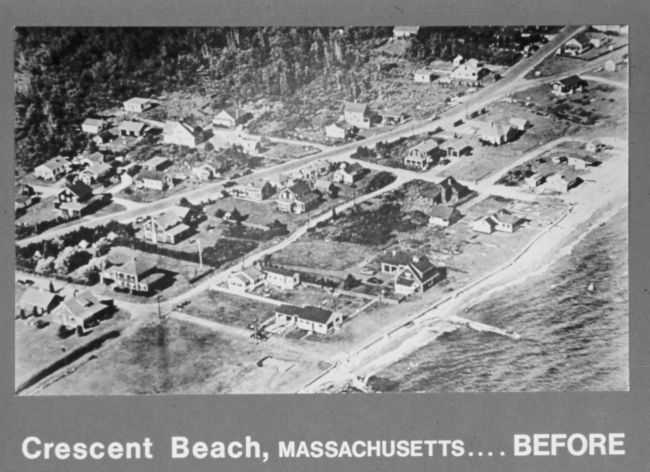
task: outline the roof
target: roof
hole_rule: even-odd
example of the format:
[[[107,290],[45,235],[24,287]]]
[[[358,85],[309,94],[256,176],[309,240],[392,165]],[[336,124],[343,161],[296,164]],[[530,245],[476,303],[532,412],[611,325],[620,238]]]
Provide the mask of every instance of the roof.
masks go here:
[[[309,321],[321,324],[327,324],[334,312],[311,306],[298,307],[290,305],[281,305],[276,308],[276,313],[278,313],[297,317]]]
[[[154,267],[152,264],[137,258],[133,257],[122,264],[114,270],[131,275],[140,276],[150,270]]]
[[[389,110],[384,110],[379,112],[379,115],[386,117],[400,118],[403,114],[404,113],[396,110],[388,109]]]
[[[60,156],[57,156],[47,161],[40,166],[37,167],[43,167],[41,166],[48,168],[52,170],[61,166],[62,165],[69,165],[70,163],[68,160]]]
[[[254,280],[264,276],[263,272],[254,267],[249,267],[240,272],[244,274],[245,274],[249,277]]]
[[[345,101],[347,102],[344,102],[344,112],[357,113],[366,114],[369,110],[368,104],[367,103],[363,103],[349,102]]]
[[[95,126],[103,126],[104,122],[104,121],[100,119],[86,118],[82,124],[82,125]]]
[[[521,220],[521,218],[504,209],[502,209],[491,216],[495,219],[500,222],[508,224],[515,224]]]
[[[574,159],[581,160],[589,164],[593,164],[599,162],[599,161],[591,156],[568,156],[568,159]]]
[[[270,184],[268,182],[261,179],[257,180],[255,180],[250,182],[246,184],[244,184],[244,187],[249,188],[261,189],[265,187],[265,186]]]
[[[433,207],[428,211],[428,215],[433,218],[439,218],[445,220],[449,220],[453,214],[457,210],[453,207],[438,205]]]
[[[60,209],[65,210],[74,210],[79,211],[87,207],[87,203],[73,202],[63,202],[59,207]]]
[[[426,69],[418,69],[414,71],[414,74],[423,75],[434,75],[434,72],[430,70]]]
[[[527,119],[521,118],[511,118],[509,122],[514,125],[518,127],[527,125],[529,121]]]
[[[283,183],[292,178],[288,176],[280,173],[276,174],[274,174],[265,178],[270,182],[271,182],[279,184],[285,184]]]
[[[511,126],[492,122],[488,123],[480,122],[482,123],[480,131],[481,135],[485,136],[498,137],[506,136],[511,129]]]
[[[153,219],[164,229],[167,230],[167,229],[180,223],[185,219],[190,211],[189,208],[178,205],[174,205],[165,212]]]
[[[296,272],[297,271],[292,271],[281,268],[268,266],[262,266],[261,268],[262,272],[267,273],[272,273],[288,277],[293,277]]]
[[[97,314],[107,308],[107,306],[99,301],[96,296],[89,291],[87,291],[73,298],[64,301],[62,306],[74,316],[84,321],[90,319]]]
[[[459,151],[471,146],[471,144],[469,140],[465,138],[462,138],[451,141],[447,143],[445,143],[445,147],[446,149],[454,147],[453,148]]]
[[[408,252],[398,251],[393,251],[381,255],[378,259],[379,263],[383,263],[398,266],[400,265],[405,266],[409,264],[413,260],[414,254]]]
[[[309,185],[306,181],[299,179],[295,181],[291,187],[288,187],[289,190],[298,196],[302,196],[308,193],[310,193],[311,190]]]
[[[314,188],[321,189],[328,189],[332,186],[332,182],[328,180],[324,179],[317,179],[314,184]]]
[[[195,137],[197,137],[203,133],[202,129],[197,123],[193,117],[187,117],[180,121],[166,121],[163,130],[163,134],[172,134],[173,130],[179,127],[183,128],[185,131]]]
[[[343,169],[346,173],[351,174],[360,172],[364,170],[364,167],[360,164],[357,161],[353,163],[345,165],[347,166]]]
[[[28,303],[34,306],[45,308],[49,307],[54,300],[56,295],[52,293],[43,291],[33,288],[28,288],[25,292],[20,299],[21,303]]]
[[[297,197],[297,200],[303,203],[307,203],[316,199],[321,198],[317,194],[309,192],[310,193],[307,193]]]
[[[105,131],[103,131],[95,136],[93,139],[100,137],[102,140],[109,140],[114,136],[107,130]]]
[[[97,163],[92,165],[85,171],[98,175],[100,175],[109,171],[112,167],[111,165],[103,163]]]
[[[76,195],[79,199],[83,199],[87,196],[92,195],[93,189],[82,181],[77,180],[72,184],[66,185],[65,189],[58,193],[61,193],[67,189]]]
[[[138,133],[146,126],[145,123],[130,121],[125,121],[121,122],[118,128],[119,130],[123,130],[132,131]]]
[[[164,163],[168,162],[168,159],[164,157],[157,156],[150,159],[143,163],[142,162],[142,166],[151,166],[156,167]]]
[[[585,83],[583,82],[586,82],[577,75],[573,75],[566,78],[560,80],[555,83],[559,83],[558,82],[564,86],[568,86]]]
[[[411,149],[410,151],[414,150],[418,150],[426,154],[438,147],[438,143],[434,140],[427,140],[423,142],[412,148]]]
[[[219,116],[220,114],[224,113],[234,119],[239,119],[246,112],[240,108],[233,106],[220,110],[215,117],[215,118]]]
[[[105,155],[100,152],[95,152],[86,157],[87,160],[97,162],[103,162],[105,158]]]
[[[402,33],[417,34],[420,28],[420,26],[395,26],[393,31],[398,33]]]
[[[166,174],[165,173],[160,171],[142,170],[135,179],[146,180],[150,180],[163,181],[166,176]]]
[[[571,39],[576,41],[582,45],[588,44],[590,42],[590,38],[585,34],[584,33],[580,33],[573,38]]]
[[[186,225],[182,223],[168,230],[167,233],[172,236],[175,236],[184,232],[187,230],[189,230],[189,226]]]
[[[124,102],[124,104],[137,104],[142,105],[150,102],[150,100],[145,98],[135,97]]]

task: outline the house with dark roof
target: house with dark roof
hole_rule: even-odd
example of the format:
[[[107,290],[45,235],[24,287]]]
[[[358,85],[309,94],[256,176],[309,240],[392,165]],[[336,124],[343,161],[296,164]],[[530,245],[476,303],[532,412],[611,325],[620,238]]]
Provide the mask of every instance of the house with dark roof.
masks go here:
[[[592,47],[592,44],[589,37],[584,33],[581,33],[565,42],[564,47],[564,53],[572,55],[577,55],[581,54],[585,52]]]
[[[108,311],[111,305],[111,301],[100,301],[90,290],[77,295],[75,290],[75,295],[71,298],[64,300],[53,312],[52,320],[69,328],[87,328],[101,317],[105,313]]]
[[[174,185],[172,177],[164,172],[158,171],[143,170],[135,177],[134,181],[137,188],[145,188],[162,191],[173,187]]]
[[[69,184],[57,194],[57,199],[60,204],[67,202],[75,202],[82,203],[87,201],[93,196],[93,189],[88,185],[82,181],[77,180],[73,184]]]
[[[458,138],[460,139],[455,139],[447,143],[444,143],[443,148],[445,153],[447,157],[459,157],[470,154],[473,148],[472,147],[469,140],[465,138]]]
[[[342,314],[316,307],[307,305],[300,307],[289,305],[280,305],[275,309],[276,319],[277,323],[291,326],[295,325],[300,329],[321,334],[327,334],[332,332],[341,326],[343,321]]]
[[[163,131],[163,143],[172,144],[194,148],[205,141],[205,134],[203,128],[197,123],[195,119],[191,117],[188,117],[180,121],[166,121]]]
[[[584,80],[577,75],[573,75],[563,79],[552,82],[553,92],[557,94],[570,94],[582,91],[586,86],[588,82]]]
[[[277,208],[281,211],[292,213],[304,213],[316,207],[320,199],[318,195],[312,192],[309,183],[299,179],[294,181],[290,187],[286,187],[281,190],[278,199],[278,204]]]
[[[131,137],[138,137],[143,135],[146,124],[141,122],[129,121],[122,121],[118,127],[118,131],[120,136]]]
[[[155,156],[141,164],[142,169],[150,171],[160,171],[164,169],[168,164],[171,161],[165,157]]]
[[[345,163],[345,162],[341,164],[339,169],[334,172],[333,177],[333,181],[338,183],[351,184],[357,181],[362,178],[365,171],[365,168],[360,164],[356,162],[352,163]]]
[[[245,111],[235,106],[230,107],[220,111],[216,114],[212,121],[213,125],[220,127],[233,128],[242,122],[245,114]]]
[[[420,29],[420,26],[395,26],[393,30],[393,38],[409,38],[417,35]]]
[[[41,315],[52,311],[56,304],[56,294],[46,291],[29,287],[23,294],[19,302],[19,306],[24,310],[26,315],[36,314],[37,315]]]
[[[437,142],[435,140],[429,139],[410,149],[403,160],[403,164],[407,167],[419,170],[426,170],[435,161],[437,161],[442,154]]]
[[[262,201],[267,199],[271,197],[275,192],[275,188],[267,181],[259,179],[246,183],[239,187],[239,191],[243,193],[242,197],[255,201]]]
[[[453,176],[450,176],[437,184],[433,184],[422,190],[418,198],[419,201],[431,206],[443,204],[455,203],[462,199],[471,193],[471,190],[467,187],[459,183]]]
[[[460,218],[460,213],[455,207],[438,205],[432,207],[426,212],[429,217],[429,225],[432,226],[443,227],[447,227],[451,225],[455,222]]]
[[[344,101],[343,114],[345,122],[358,128],[369,129],[377,120],[377,114],[371,110],[367,103],[345,102]]]
[[[281,290],[293,290],[296,286],[300,284],[300,275],[298,272],[270,266],[261,266],[260,269],[265,275],[265,285],[268,286],[270,285]]]
[[[471,223],[471,227],[474,231],[483,233],[490,234],[496,231],[512,233],[520,226],[524,223],[525,220],[505,209],[503,209],[492,214],[480,218]]]
[[[436,267],[424,256],[405,252],[392,251],[382,255],[377,259],[381,266],[382,272],[394,275],[395,292],[400,294],[407,295],[415,293],[421,293],[429,288],[444,278],[444,272]]]
[[[86,118],[81,126],[82,131],[86,133],[93,134],[97,134],[101,132],[105,124],[104,120],[98,119]]]
[[[187,236],[190,230],[190,226],[188,226],[189,216],[191,212],[190,208],[174,205],[163,213],[149,218],[144,222],[143,227],[144,239],[149,241],[155,244],[160,243],[175,244]]]
[[[103,131],[93,136],[92,140],[98,145],[102,145],[108,143],[114,138],[113,134],[109,131]]]
[[[164,278],[164,274],[153,272],[157,268],[152,263],[148,263],[140,259],[134,257],[124,262],[119,262],[113,263],[109,261],[112,264],[100,274],[100,280],[105,283],[108,280],[112,280],[114,289],[116,288],[128,290],[131,292],[148,293],[158,282]]]

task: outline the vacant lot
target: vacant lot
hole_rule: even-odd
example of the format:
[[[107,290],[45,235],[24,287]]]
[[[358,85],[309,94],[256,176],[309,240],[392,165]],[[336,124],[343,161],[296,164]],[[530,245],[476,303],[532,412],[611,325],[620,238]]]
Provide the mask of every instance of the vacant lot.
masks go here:
[[[235,326],[242,328],[246,328],[257,320],[260,324],[274,315],[274,305],[253,300],[245,297],[217,291],[208,290],[197,297],[193,298],[192,301],[183,311],[188,314]]]
[[[368,248],[362,245],[356,244],[315,239],[309,238],[309,240],[299,240],[273,255],[273,261],[280,265],[296,266],[303,267],[308,271],[311,267],[328,271],[337,272],[344,275],[347,272],[357,267],[368,255]]]
[[[298,306],[308,305],[320,307],[327,310],[343,313],[344,317],[348,316],[369,301],[343,295],[334,298],[329,291],[313,287],[300,286],[296,290],[284,292],[272,291],[271,298],[293,305]]]
[[[308,145],[300,146],[292,144],[280,143],[271,143],[267,145],[267,151],[262,154],[265,158],[276,160],[286,160],[297,159],[320,152],[320,149]],[[277,165],[277,162],[273,163]]]

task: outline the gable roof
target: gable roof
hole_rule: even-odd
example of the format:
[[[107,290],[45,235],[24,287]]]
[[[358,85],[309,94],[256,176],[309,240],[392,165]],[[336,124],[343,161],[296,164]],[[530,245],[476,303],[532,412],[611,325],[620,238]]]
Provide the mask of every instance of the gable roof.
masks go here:
[[[162,180],[168,175],[161,171],[143,170],[137,175],[136,179],[145,180],[149,180],[164,181]]]
[[[565,78],[557,81],[554,83],[559,83],[564,86],[569,86],[581,84],[585,83],[586,82],[577,75],[572,75],[570,76]]]
[[[127,104],[135,104],[142,105],[146,104],[150,102],[150,99],[137,97],[134,97],[122,103]]]
[[[150,166],[157,167],[162,164],[168,162],[168,159],[164,157],[157,156],[151,158],[143,163],[142,162],[142,166]]]
[[[57,156],[57,157],[52,158],[47,161],[39,166],[37,167],[45,167],[51,170],[53,170],[61,166],[66,166],[70,164],[70,162],[66,159],[61,156]]]
[[[85,171],[96,175],[100,175],[105,173],[109,171],[112,167],[111,165],[104,163],[97,163],[92,165]]]
[[[192,117],[187,117],[180,121],[174,121],[166,120],[163,130],[163,134],[173,134],[174,131],[179,128],[183,130],[186,133],[191,134],[194,138],[201,136],[203,132],[202,128],[197,124],[196,120]]]
[[[369,107],[367,103],[360,103],[344,101],[344,112],[355,113],[359,113],[365,115],[369,111]]]
[[[62,303],[62,307],[75,317],[84,321],[90,319],[97,314],[107,308],[107,305],[101,303],[95,295],[91,291],[86,291],[76,297],[66,300]]]
[[[348,163],[345,167],[344,169],[339,169],[341,170],[348,174],[354,174],[362,171],[365,169],[362,165],[357,162],[353,162],[355,163]]]
[[[93,193],[93,189],[82,181],[77,180],[72,184],[68,184],[60,193],[65,191],[66,189],[70,191],[80,199],[82,200]]]
[[[261,266],[261,268],[262,272],[267,273],[271,273],[284,276],[287,277],[292,277],[297,273],[296,271],[292,271],[281,268],[268,266]]]
[[[231,107],[226,108],[219,111],[215,117],[215,118],[220,116],[219,115],[225,114],[232,118],[236,120],[240,118],[244,115],[245,111],[240,108],[235,106],[231,106]]]
[[[154,220],[157,223],[165,230],[182,223],[187,216],[190,211],[190,208],[179,206],[181,205],[174,205],[165,212],[155,217]]]
[[[140,133],[145,126],[146,126],[145,123],[140,122],[128,121],[122,121],[117,129],[122,130],[131,131],[133,132]]]
[[[409,152],[415,150],[417,150],[425,154],[427,154],[438,147],[438,143],[434,140],[430,139],[425,141],[410,149]]]
[[[83,127],[83,125],[92,126],[99,126],[99,127],[103,126],[104,122],[104,121],[100,119],[86,118],[82,124]]]
[[[140,259],[134,257],[121,264],[115,264],[116,268],[113,270],[131,275],[139,277],[155,267],[154,263],[148,263]]]
[[[34,306],[42,308],[48,308],[55,299],[56,295],[52,293],[38,290],[30,287],[24,293],[20,299],[21,303],[28,303]]]
[[[449,220],[456,210],[455,207],[445,206],[441,205],[437,205],[432,207],[428,211],[428,215],[433,218],[439,218],[445,220]]]
[[[482,123],[480,131],[481,135],[485,136],[494,137],[499,137],[506,136],[510,131],[512,129],[510,125],[506,125],[498,123],[491,122],[487,123],[483,122],[478,123]]]
[[[421,75],[434,75],[434,72],[430,70],[426,69],[418,69],[414,71],[414,74]]]
[[[300,197],[310,193],[311,189],[309,185],[306,181],[300,179],[296,179],[291,187],[287,188],[298,197]]]
[[[590,38],[584,33],[580,33],[570,40],[568,42],[575,40],[576,41],[581,45],[583,46],[590,43]]]
[[[331,319],[333,312],[331,311],[308,305],[300,307],[289,305],[281,305],[276,308],[276,313],[292,316],[295,316],[304,320],[326,325]]]
[[[523,219],[513,214],[506,209],[502,209],[492,215],[493,219],[499,222],[513,225],[517,223]]]

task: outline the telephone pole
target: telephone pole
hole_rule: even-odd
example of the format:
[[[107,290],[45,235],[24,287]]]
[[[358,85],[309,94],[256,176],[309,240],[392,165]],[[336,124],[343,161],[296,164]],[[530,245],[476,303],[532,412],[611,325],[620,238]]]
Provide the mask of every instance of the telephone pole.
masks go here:
[[[200,266],[200,270],[203,270],[202,255],[201,247],[199,238],[197,241],[198,251]]]

